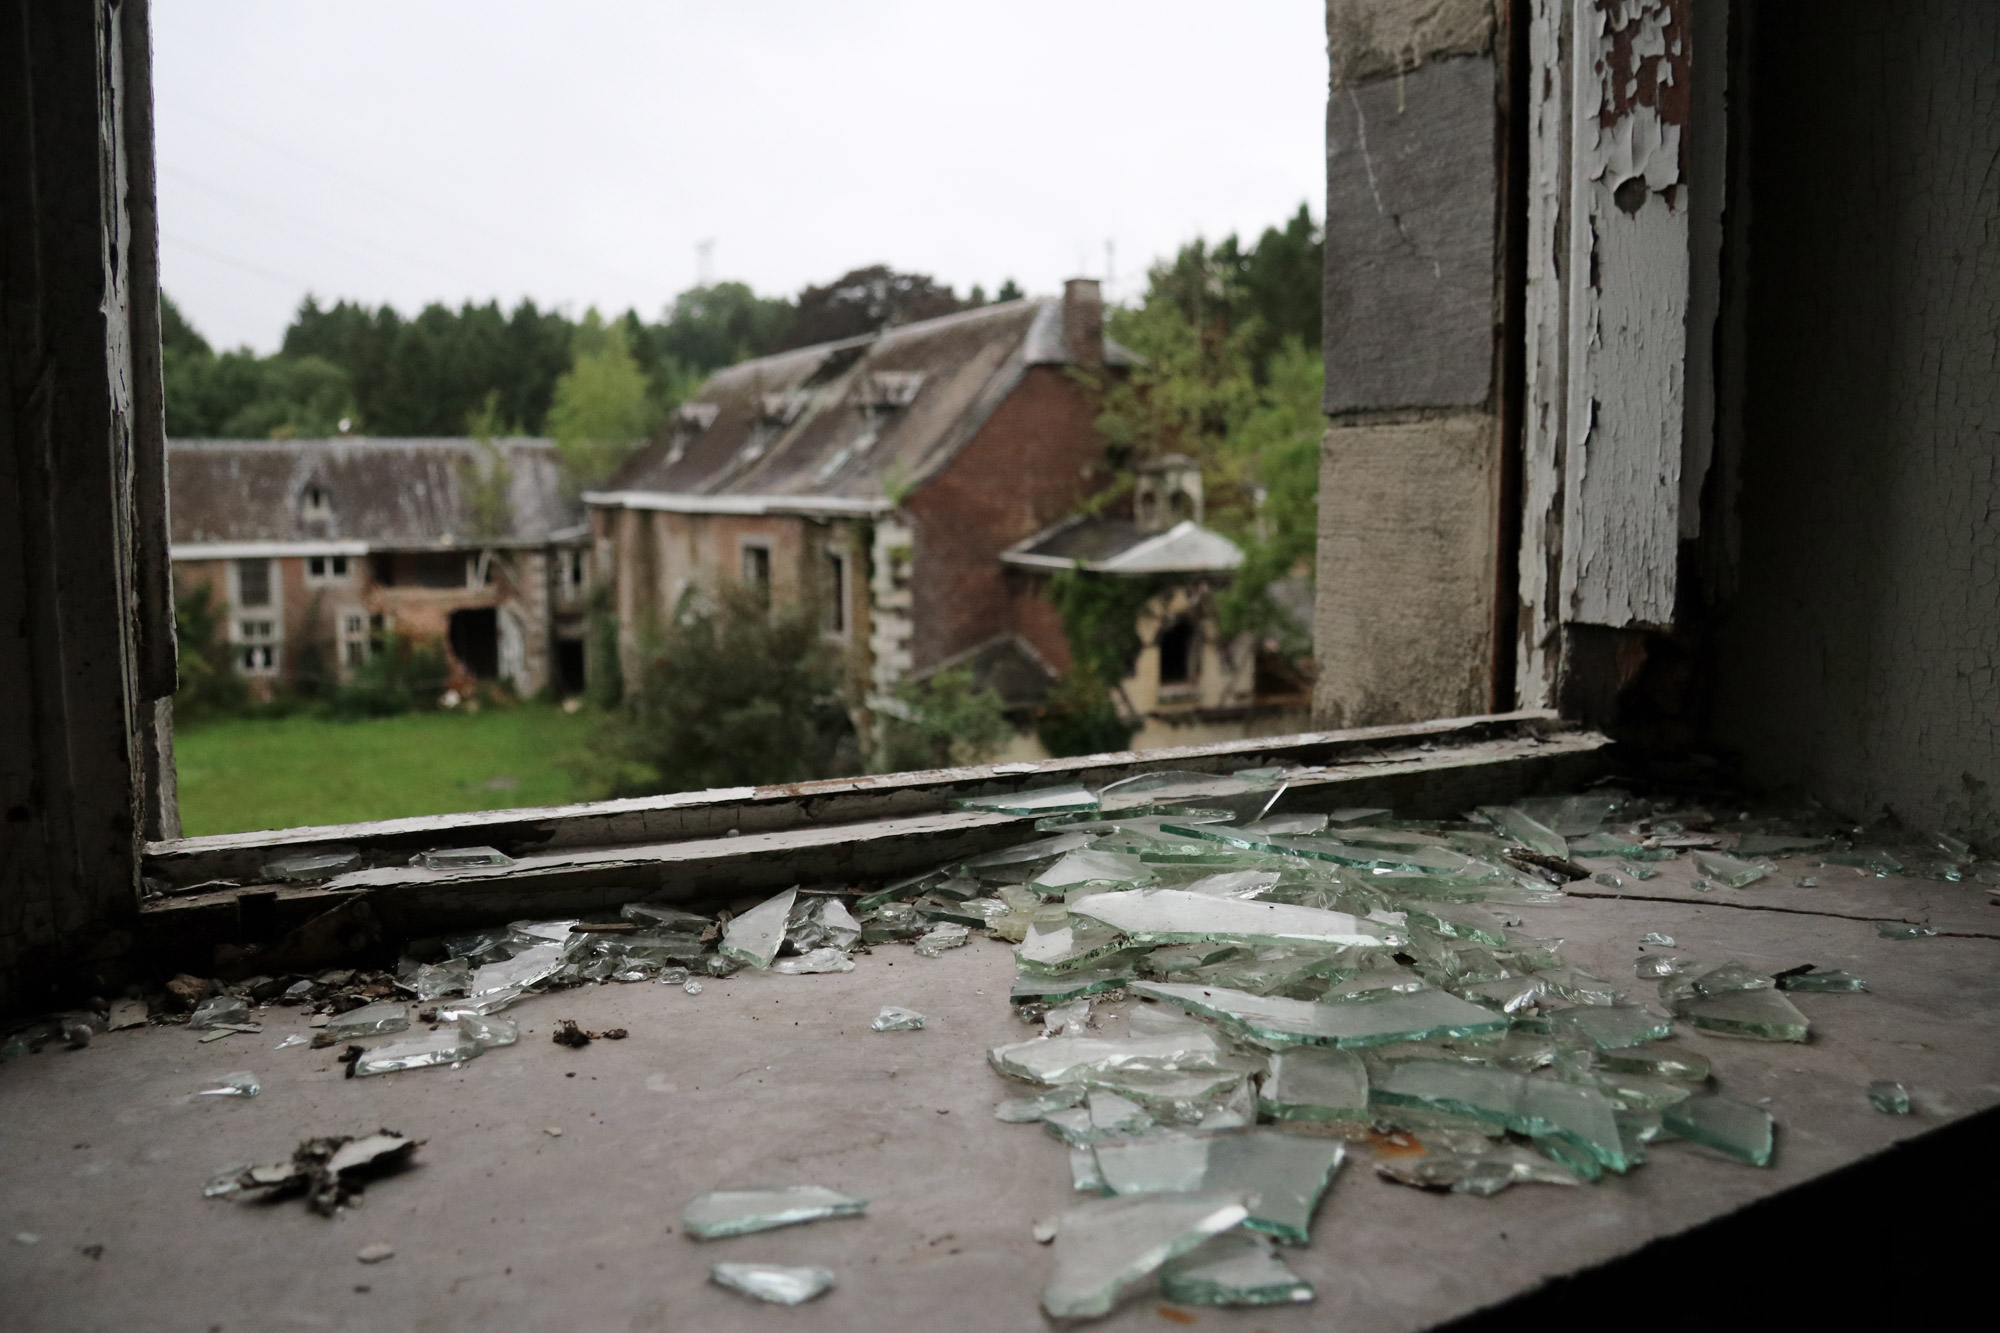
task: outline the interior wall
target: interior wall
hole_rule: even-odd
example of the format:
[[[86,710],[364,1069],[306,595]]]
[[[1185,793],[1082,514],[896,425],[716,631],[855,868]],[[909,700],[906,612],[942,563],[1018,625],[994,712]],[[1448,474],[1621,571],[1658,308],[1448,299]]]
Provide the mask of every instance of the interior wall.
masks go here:
[[[1741,751],[1748,779],[1775,787],[1800,787],[1856,817],[1891,811],[1907,822],[2000,841],[2000,464],[2000,26],[2000,8],[1985,0],[1831,0],[1810,6],[1768,3],[1757,6],[1753,74],[1747,343],[1736,594],[1717,623],[1716,740]]]

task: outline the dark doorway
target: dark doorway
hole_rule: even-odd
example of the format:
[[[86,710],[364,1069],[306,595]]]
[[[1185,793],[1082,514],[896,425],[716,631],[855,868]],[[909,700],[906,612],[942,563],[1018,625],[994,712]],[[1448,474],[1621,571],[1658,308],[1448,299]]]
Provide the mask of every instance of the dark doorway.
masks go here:
[[[1195,628],[1190,621],[1180,619],[1160,632],[1157,640],[1159,655],[1159,680],[1162,685],[1185,685],[1193,680]]]
[[[476,679],[493,679],[497,677],[499,661],[497,614],[493,607],[456,610],[450,614],[448,636],[451,653]]]
[[[576,639],[563,639],[556,642],[556,676],[558,693],[565,697],[581,694],[586,686],[586,658],[584,641]]]

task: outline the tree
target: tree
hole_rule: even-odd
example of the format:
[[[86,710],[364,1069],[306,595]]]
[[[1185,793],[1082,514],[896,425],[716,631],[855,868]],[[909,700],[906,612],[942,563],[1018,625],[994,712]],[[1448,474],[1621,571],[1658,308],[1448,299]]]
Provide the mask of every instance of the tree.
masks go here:
[[[940,285],[928,275],[898,272],[883,264],[854,270],[826,286],[808,286],[798,297],[796,317],[784,347],[801,347],[875,332],[884,328],[953,313],[965,307],[949,286]]]
[[[618,320],[606,325],[593,307],[575,333],[572,369],[557,381],[546,427],[555,440],[568,485],[580,490],[607,481],[660,419],[646,378],[632,354],[626,326]]]
[[[352,386],[344,370],[316,356],[260,358],[246,348],[217,355],[168,297],[162,296],[163,375],[169,435],[178,437],[293,438],[334,433],[340,419],[354,413]]]
[[[994,298],[996,302],[1005,302],[1023,299],[1025,294],[1013,278],[1009,277],[1003,281]]]
[[[898,686],[892,701],[880,709],[881,740],[876,763],[877,771],[892,772],[979,764],[1001,750],[1013,733],[1000,696],[989,688],[977,687],[968,669],[942,671],[921,681],[906,681]]]
[[[598,751],[612,761],[611,786],[618,795],[633,795],[806,780],[853,771],[859,759],[854,731],[840,694],[841,664],[837,651],[825,640],[813,608],[771,611],[753,590],[733,584],[713,596],[690,592],[666,629],[634,689],[629,681],[624,705],[608,718]]]

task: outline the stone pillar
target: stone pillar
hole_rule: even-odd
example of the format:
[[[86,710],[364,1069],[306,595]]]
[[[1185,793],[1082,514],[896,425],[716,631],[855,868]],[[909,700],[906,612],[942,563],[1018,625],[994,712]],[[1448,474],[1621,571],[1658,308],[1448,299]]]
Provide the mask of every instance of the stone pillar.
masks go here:
[[[1326,369],[1317,577],[1315,726],[1358,726],[1491,711],[1495,704],[1506,465],[1501,415],[1505,253],[1502,228],[1504,42],[1497,41],[1493,0],[1327,0],[1330,90],[1328,109],[1324,344]]]

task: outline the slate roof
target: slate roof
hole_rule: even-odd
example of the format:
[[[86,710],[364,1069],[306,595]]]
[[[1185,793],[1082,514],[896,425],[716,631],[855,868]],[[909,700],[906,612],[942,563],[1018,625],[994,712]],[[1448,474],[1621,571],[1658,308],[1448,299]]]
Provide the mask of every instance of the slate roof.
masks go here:
[[[975,687],[993,690],[1008,709],[1029,708],[1043,703],[1059,674],[1022,635],[1008,630],[914,674],[913,679],[926,680],[953,669],[967,669]]]
[[[1063,340],[1062,298],[1032,298],[993,305],[740,363],[714,374],[680,410],[671,426],[639,452],[591,502],[640,504],[670,496],[691,508],[729,508],[733,497],[760,497],[809,511],[817,505],[845,512],[886,505],[890,484],[915,485],[932,475],[975,433],[1031,366],[1075,363]],[[1104,358],[1112,366],[1131,366],[1137,358],[1108,338]]]
[[[416,548],[484,544],[537,544],[580,537],[581,507],[561,495],[554,442],[545,439],[509,438],[496,441],[511,473],[507,522],[501,532],[479,535],[464,483],[485,452],[476,440],[441,438],[375,438],[354,436],[309,440],[171,440],[168,445],[168,481],[173,545],[350,541],[380,548]],[[324,489],[327,501],[324,518],[308,513],[303,497],[314,484]]]
[[[1161,533],[1147,534],[1130,521],[1114,518],[1074,516],[1008,549],[999,557],[1006,563],[1030,568],[1057,569],[1075,567],[1089,571],[1130,576],[1161,574],[1217,574],[1233,572],[1243,562],[1242,550],[1227,538],[1188,519]]]

